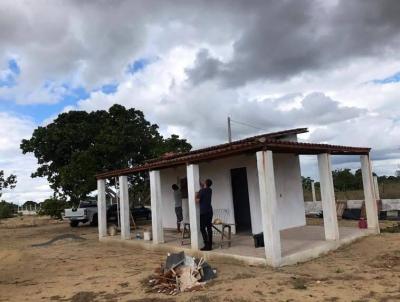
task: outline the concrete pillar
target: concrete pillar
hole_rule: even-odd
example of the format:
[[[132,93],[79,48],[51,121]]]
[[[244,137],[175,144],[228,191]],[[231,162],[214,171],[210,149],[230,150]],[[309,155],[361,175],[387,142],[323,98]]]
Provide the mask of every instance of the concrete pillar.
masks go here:
[[[257,161],[258,178],[259,182],[260,198],[262,225],[264,237],[266,259],[268,264],[275,267],[280,265],[281,261],[281,249],[280,232],[277,219],[277,201],[274,172],[273,159],[273,155],[272,151],[260,151],[256,153]]]
[[[200,188],[199,170],[199,166],[195,164],[191,164],[187,166],[187,177],[188,197],[189,219],[190,224],[191,236],[191,248],[194,250],[198,250],[202,245],[200,233],[200,214],[199,205],[196,201],[196,194]]]
[[[130,213],[129,200],[128,185],[127,176],[120,176],[119,179],[119,190],[120,196],[119,200],[120,204],[120,219],[121,239],[125,240],[130,239],[131,239],[130,234]]]
[[[339,240],[339,232],[337,216],[334,189],[332,174],[331,163],[330,155],[326,153],[318,155],[318,162],[320,181],[321,197],[323,213],[324,224],[325,238],[327,240]]]
[[[318,201],[316,199],[315,184],[314,181],[311,181],[312,197],[312,201],[314,202]]]
[[[380,195],[379,191],[378,178],[377,176],[373,176],[374,184],[375,198],[376,200],[380,200]]]
[[[97,204],[98,208],[98,224],[99,238],[108,236],[107,235],[107,226],[106,209],[106,205],[105,184],[105,180],[103,179],[98,179],[97,182],[98,196],[98,200]]]
[[[150,187],[151,199],[152,221],[152,229],[153,243],[155,244],[164,243],[164,235],[162,215],[161,187],[160,171],[150,171]]]
[[[377,204],[375,197],[375,192],[374,188],[372,170],[369,155],[360,155],[362,175],[364,194],[365,204],[368,228],[374,230],[378,233],[380,232],[379,227],[378,213]]]

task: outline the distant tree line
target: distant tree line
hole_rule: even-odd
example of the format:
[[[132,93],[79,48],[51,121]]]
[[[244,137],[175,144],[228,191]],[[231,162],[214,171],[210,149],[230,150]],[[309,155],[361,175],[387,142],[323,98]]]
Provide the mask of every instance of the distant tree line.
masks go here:
[[[355,199],[363,198],[363,193],[362,195],[363,188],[362,175],[361,168],[353,172],[349,169],[335,169],[332,173],[335,192],[338,192],[337,198],[357,198]],[[400,176],[378,176],[379,187],[381,195],[383,194],[383,198],[400,198]],[[311,184],[313,179],[309,177],[302,177],[302,181],[304,192],[305,190],[306,199],[310,199],[310,194],[307,192],[311,192]],[[319,197],[320,189],[320,182],[315,182],[316,193]],[[356,192],[359,191],[362,193],[347,194],[340,194],[343,192]],[[373,173],[374,177],[377,174]]]
[[[335,191],[363,190],[362,173],[360,168],[353,173],[350,169],[337,169],[332,171],[332,175],[334,184]],[[400,176],[378,176],[378,183],[382,184],[383,183],[400,183]],[[308,191],[311,191],[311,182],[314,180],[309,177],[302,177],[303,188]],[[317,188],[321,187],[319,182],[315,182],[315,187]],[[373,174],[375,177],[376,175],[374,172]]]

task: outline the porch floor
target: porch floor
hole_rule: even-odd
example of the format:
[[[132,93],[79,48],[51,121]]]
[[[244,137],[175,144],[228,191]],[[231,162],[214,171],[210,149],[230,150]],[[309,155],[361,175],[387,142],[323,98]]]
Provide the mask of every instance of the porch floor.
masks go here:
[[[325,240],[324,230],[323,226],[308,225],[284,230],[280,232],[281,237],[282,257],[287,257],[299,253],[320,248],[326,245],[331,246],[330,242]],[[236,255],[260,258],[265,258],[265,250],[263,247],[257,248],[254,247],[254,241],[252,235],[239,233],[232,235],[231,245],[229,248],[227,242],[220,248],[220,237],[214,235],[213,252]],[[370,231],[349,227],[339,227],[340,240],[344,243],[353,239],[367,235]],[[164,230],[164,236],[165,244],[171,246],[180,246],[190,248],[190,241],[187,239],[187,244],[181,245],[181,236],[174,231],[170,230]]]
[[[308,225],[281,231],[282,259],[280,265],[288,265],[309,260],[335,249],[356,239],[374,233],[370,230],[366,230],[350,227],[339,227],[340,241],[326,241],[324,238],[324,226]],[[238,260],[250,264],[266,265],[265,250],[263,247],[255,248],[252,235],[245,234],[238,234],[232,235],[231,248],[225,243],[221,249],[219,242],[219,237],[214,235],[214,244],[212,252],[194,252],[190,248],[190,242],[186,239],[186,244],[182,245],[181,235],[170,229],[164,229],[164,244],[155,245],[151,242],[135,239],[122,241],[119,236],[101,238],[104,241],[117,241],[135,244],[135,242],[145,248],[150,249],[156,249],[174,252],[182,250],[189,253],[209,259],[216,258],[229,258]],[[134,237],[134,230],[131,236]]]

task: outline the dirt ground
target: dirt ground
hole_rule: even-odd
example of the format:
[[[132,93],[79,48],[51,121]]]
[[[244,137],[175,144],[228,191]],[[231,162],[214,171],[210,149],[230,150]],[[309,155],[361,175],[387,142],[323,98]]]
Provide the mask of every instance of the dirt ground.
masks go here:
[[[246,266],[224,262],[215,262],[209,263],[218,270],[218,278],[206,285],[204,290],[192,293],[183,293],[173,298],[161,294],[147,293],[143,282],[165,258],[165,254],[119,245],[113,245],[97,242],[97,228],[85,226],[71,229],[67,223],[37,222],[32,226],[19,227],[19,222],[0,223],[0,301],[71,301],[75,302],[98,301],[190,301],[194,302],[219,301],[380,301],[400,301],[400,233],[386,233],[361,239],[353,244],[315,260],[293,266],[276,269]],[[31,246],[43,243],[59,235],[64,235],[63,239],[43,246]],[[78,240],[80,236],[87,240]]]

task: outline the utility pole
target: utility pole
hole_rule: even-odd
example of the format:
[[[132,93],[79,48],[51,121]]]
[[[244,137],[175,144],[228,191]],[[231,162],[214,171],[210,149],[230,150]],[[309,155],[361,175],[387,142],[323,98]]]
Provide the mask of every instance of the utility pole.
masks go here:
[[[231,125],[231,118],[228,116],[227,120],[228,124],[228,140],[230,144],[232,141]]]

